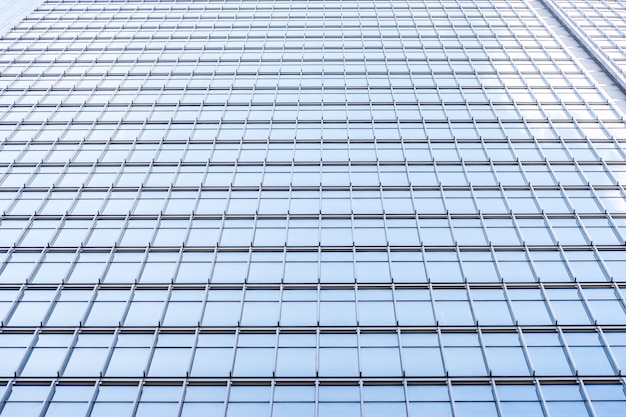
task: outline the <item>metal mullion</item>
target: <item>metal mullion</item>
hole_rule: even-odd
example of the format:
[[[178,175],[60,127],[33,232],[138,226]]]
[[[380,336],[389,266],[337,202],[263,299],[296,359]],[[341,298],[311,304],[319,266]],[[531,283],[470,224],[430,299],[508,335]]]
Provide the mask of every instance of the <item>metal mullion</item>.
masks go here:
[[[611,169],[609,164],[601,157],[600,157],[598,152],[595,147],[592,146],[590,150],[598,159],[598,161],[603,169],[603,170],[607,175],[614,183],[610,185],[616,186],[621,193],[624,198],[624,194],[625,196],[623,185],[624,184],[620,184],[619,178],[617,176]],[[590,142],[585,142],[590,144]]]
[[[616,291],[618,301],[621,301],[622,305],[625,306],[626,306],[626,298],[622,292],[621,288],[617,283],[613,282],[612,284],[613,286],[613,290]],[[626,289],[625,292],[626,294]]]
[[[239,325],[235,328],[235,338],[232,349],[233,349],[232,361],[231,366],[229,372],[229,377],[228,381],[229,387],[228,391],[230,391],[230,386],[232,382],[234,367],[237,358],[237,354],[239,349],[239,338],[241,333],[241,329]],[[228,406],[228,403],[225,405]]]
[[[317,352],[316,357],[319,356],[320,336],[319,337],[320,331],[321,305],[321,285],[318,277],[318,281],[315,288],[316,294],[317,295],[316,302],[316,320],[317,324],[316,328],[317,340]],[[316,367],[316,376],[319,376],[319,359],[318,357]],[[318,276],[319,278],[320,265],[319,267],[320,259],[320,254],[318,251]]]
[[[29,184],[33,182],[33,181],[40,171],[42,167],[49,167],[44,162],[43,158],[33,167],[28,178],[25,182],[23,187],[21,187],[18,193],[14,196],[23,195],[25,187],[29,187]],[[53,187],[48,188],[48,196],[51,192]],[[28,152],[26,149],[24,152],[24,154]],[[12,168],[16,168],[14,167],[12,162]],[[46,155],[47,158],[50,155]],[[7,167],[7,171],[10,169]],[[46,201],[45,197],[43,200]],[[49,150],[48,154],[51,152]],[[15,196],[14,199],[15,201]]]
[[[108,352],[99,375],[100,379],[100,384],[102,383],[102,379],[110,363],[115,350],[121,329],[118,326],[114,331],[113,336],[108,347]]]
[[[452,412],[452,415],[457,416],[458,416],[457,412],[456,411],[456,405],[454,399],[453,391],[452,386],[452,381],[448,376],[448,372],[446,369],[446,379],[445,383],[448,393],[449,400],[448,402]]]
[[[200,329],[197,325],[194,331],[195,335],[193,344],[191,347],[190,359],[189,364],[187,368],[185,381],[183,382],[184,386],[183,393],[179,406],[181,409],[179,413],[179,417],[182,412],[182,407],[184,400],[186,389],[188,385],[189,381],[189,376],[190,378],[192,372],[193,366],[196,356],[199,341]]]
[[[50,382],[48,386],[49,388],[47,396],[45,400],[43,400],[41,410],[39,413],[39,417],[44,417],[47,412],[51,402],[52,397],[53,398],[58,382],[58,378],[55,383],[55,381]]]
[[[150,250],[154,244],[155,239],[157,234],[159,233],[161,224],[162,224],[164,215],[162,211],[160,211],[155,222],[151,232],[151,237],[149,241],[148,242],[148,246],[147,248],[149,252]],[[168,194],[165,201],[169,201],[169,198],[171,194],[171,185],[169,191],[168,189]]]
[[[617,225],[614,220],[612,215],[606,210],[605,209],[605,214],[606,218],[614,230],[614,233],[617,234],[621,241],[626,243],[626,235],[623,234],[621,230]],[[600,201],[596,193],[592,191],[591,191],[594,195],[595,198],[599,201]]]
[[[125,322],[125,321],[133,301],[135,292],[137,288],[137,284],[136,281],[133,285],[132,283],[130,290],[128,292],[128,297],[126,300],[126,305],[121,315],[120,320],[118,323],[118,329],[124,326],[121,324]]]
[[[572,371],[574,371],[574,377],[578,378],[578,368],[575,362],[572,354],[565,338],[562,328],[557,325],[555,331],[558,336],[559,340],[562,345],[562,348],[565,353],[566,359],[568,362]]]
[[[169,305],[172,296],[173,286],[173,282],[170,282],[168,285],[167,293],[164,299],[163,304],[163,308],[162,310],[160,319],[157,326],[160,328],[163,325],[164,321]]]
[[[109,256],[106,262],[104,271],[98,279],[98,285],[102,284],[103,277],[105,273],[109,270],[112,263],[112,261],[117,250],[117,245],[115,242],[114,246],[109,249]]]
[[[515,318],[515,315],[513,309],[513,304],[511,299],[509,295],[508,288],[507,284],[503,281],[501,281],[501,289],[503,290],[504,298],[505,304],[506,302],[507,309],[511,317],[511,318]],[[519,333],[519,325],[517,320],[515,320],[515,325]]]
[[[537,273],[537,269],[534,264],[534,261],[530,255],[530,251],[528,247],[524,241],[521,246],[526,257],[532,273],[533,273],[535,280],[534,279],[535,284],[540,282],[540,278]],[[519,230],[519,226],[517,226],[517,222],[514,220],[515,225],[518,230]]]
[[[536,373],[536,369],[533,363],[528,346],[525,340],[525,333],[520,327],[516,321],[516,334],[519,341],[522,352],[526,361],[526,365],[529,367],[530,375],[534,380]]]
[[[545,224],[545,227],[548,231],[553,241],[557,247],[560,247],[561,245],[556,234],[553,229],[548,217],[545,213],[543,209],[542,210],[541,215],[540,215]]]
[[[508,145],[509,150],[515,158],[514,162],[509,164],[516,166],[525,182],[525,186],[530,187],[530,182],[523,167],[523,161],[520,160],[518,153],[509,136],[505,136],[507,147]],[[530,131],[525,120],[523,119],[521,120],[525,130]],[[481,143],[484,149],[485,147],[485,142],[481,138]],[[519,112],[517,104],[515,104],[516,110],[519,114]],[[501,182],[497,181],[499,182],[501,190],[502,189]],[[496,166],[494,165],[492,160],[492,168]],[[497,178],[497,172],[494,168],[494,170]]]
[[[359,379],[357,383],[357,385],[359,389],[359,405],[361,416],[365,415],[364,386],[363,380],[361,375],[361,371],[359,369]],[[360,365],[360,356],[361,356],[359,351],[359,367]],[[360,339],[360,335],[357,339],[357,340]]]
[[[148,347],[150,351],[146,362],[144,366],[143,374],[143,378],[142,382],[145,383],[145,378],[148,378],[148,373],[152,363],[160,334],[162,333],[160,327],[156,327],[153,331],[152,345]]]
[[[31,229],[37,215],[34,213],[29,216],[29,217],[26,224],[22,229],[22,233],[17,236],[11,247],[11,249],[15,249],[15,248],[19,247],[19,242],[21,242],[29,231],[33,229]],[[46,252],[46,248],[43,248],[41,257],[38,261],[38,265],[39,264],[42,258],[44,253]]]
[[[78,188],[79,188],[79,193],[81,193],[85,191],[86,185],[94,176],[96,171],[99,166],[99,159],[95,159],[91,164],[92,165],[85,165],[85,168],[89,167],[89,171],[87,171],[87,174],[82,183]],[[101,152],[105,149],[104,148],[99,151]],[[65,166],[69,167],[69,163]],[[81,145],[85,143],[87,142],[83,142]],[[67,176],[67,171],[65,171],[65,172]],[[78,166],[81,167],[81,165]],[[118,175],[119,177],[119,172]]]
[[[624,34],[620,26],[616,24],[613,20],[609,19],[596,5],[588,1],[584,3],[597,11],[601,14],[603,19],[608,25]],[[603,7],[615,14],[618,18],[618,22],[624,23],[624,18],[620,11],[615,9],[614,2],[610,3],[604,0],[601,0]],[[580,8],[577,4],[575,8]]]
[[[180,269],[180,266],[182,262],[182,256],[184,252],[183,250],[184,248],[184,241],[183,244],[179,249],[178,252],[178,256],[174,270],[171,280],[171,284],[174,284],[177,279],[178,274]],[[189,226],[189,222],[187,228],[187,232],[188,234]]]
[[[597,415],[593,406],[593,404],[586,389],[585,385],[582,379],[578,378],[577,379],[576,383],[577,382],[585,404],[585,407],[590,414],[590,417],[597,417]]]
[[[591,247],[596,259],[596,262],[600,264],[601,268],[605,274],[605,275],[609,282],[613,282],[614,284],[614,280],[610,269],[606,264],[595,245],[591,245]]]
[[[204,298],[202,301],[202,305],[200,313],[200,319],[197,323],[198,327],[202,326],[202,321],[204,317],[206,310],[206,306],[208,302],[209,290],[211,285],[210,281],[212,277],[213,269],[215,268],[215,264],[217,255],[217,250],[214,248],[211,266],[212,270],[210,272],[209,277],[209,282],[205,284],[204,294]],[[182,261],[182,253],[180,260],[179,263]],[[184,253],[186,252],[181,252]]]
[[[500,282],[503,286],[504,282],[504,277],[500,268],[498,259],[497,259],[493,245],[489,239],[488,243],[491,260]],[[479,212],[479,218],[482,226],[485,231],[488,231],[485,223],[483,214]],[[488,233],[486,237],[489,237]],[[503,193],[500,194],[503,195]]]
[[[142,188],[140,188],[137,193],[135,200],[135,202],[129,211],[125,216],[124,214],[123,224],[120,229],[120,233],[117,239],[114,243],[112,249],[114,251],[118,249],[119,244],[123,238],[124,234],[127,232],[130,221],[131,221],[132,211],[139,201],[141,192],[142,192]]]
[[[7,210],[3,210],[2,217],[7,216],[7,211],[10,211],[13,206],[21,199],[18,198],[24,194],[24,190],[26,187],[24,183],[14,194],[12,198],[7,206]],[[7,169],[4,173],[0,174],[0,181],[5,178],[7,178],[10,174],[8,171],[12,170],[13,162]],[[48,191],[48,196],[50,195],[50,191]]]
[[[86,321],[90,314],[97,297],[98,293],[98,291],[102,288],[100,284],[93,285],[93,286],[91,298],[87,301],[87,305],[85,309],[85,311],[81,320],[79,323],[79,327],[82,327],[86,322]]]
[[[490,385],[492,392],[492,393],[494,400],[494,404],[496,408],[496,410],[499,416],[501,416],[505,415],[502,409],[501,402],[499,398],[498,392],[497,388],[498,386],[495,381],[495,380],[491,379],[490,381]]]
[[[477,213],[480,215],[478,200],[475,193],[475,189],[474,187],[469,180],[466,169],[465,168],[465,163],[461,160],[461,165],[464,172],[465,177],[468,182],[469,189],[471,202],[473,203]],[[494,170],[492,165],[489,165],[491,170],[491,174],[495,176],[495,170]],[[484,230],[486,231],[486,229],[481,219],[481,224]],[[468,200],[470,199],[466,199],[466,201]],[[471,214],[474,215],[474,213]]]
[[[538,287],[539,291],[540,292],[547,311],[553,323],[552,325],[555,326],[556,330],[560,329],[558,322],[556,319],[556,315],[554,313],[551,305],[551,301],[546,292],[546,290],[543,283],[539,283]]]
[[[613,353],[611,346],[608,342],[604,334],[603,328],[599,326],[596,328],[596,332],[603,345],[603,349],[605,353],[608,357],[613,366],[613,370],[615,371],[616,375],[622,375],[622,370],[619,362]]]
[[[134,284],[136,285],[138,284],[142,285],[144,284],[143,282],[140,284],[140,278],[143,273],[144,270],[147,263],[148,258],[151,252],[151,248],[150,245],[144,248],[143,251],[143,258],[140,265],[139,270],[136,275],[134,280]],[[135,253],[139,253],[138,251]]]
[[[41,335],[42,328],[38,326],[33,328],[32,337],[28,345],[25,350],[22,358],[18,365],[14,371],[13,377],[16,378],[21,374],[29,359],[38,340],[40,333]]]
[[[274,348],[273,361],[274,361],[272,369],[272,383],[271,381],[272,387],[271,402],[273,403],[273,392],[274,388],[273,387],[275,383],[276,371],[278,356],[279,342],[280,330],[277,325],[275,331]],[[273,404],[270,404],[270,416],[271,414],[271,410],[273,406]]]
[[[589,234],[584,226],[584,225],[580,216],[577,212],[573,212],[574,219],[579,230],[592,248],[595,248],[591,242],[592,242],[591,236]],[[607,268],[603,265],[606,271],[608,272],[610,270]],[[594,249],[595,254],[597,249]],[[565,198],[567,199],[566,195]]]
[[[102,385],[102,380],[100,380],[102,379],[96,380],[93,386],[94,387],[93,392],[90,399],[87,402],[87,413],[86,415],[88,416],[92,414],[99,391],[99,390]]]
[[[362,370],[363,369],[362,362],[362,356],[363,356],[361,352],[362,348],[361,343],[361,330],[357,320],[357,325],[354,332],[355,332],[356,340],[356,345],[355,347],[357,351],[358,374],[358,378],[361,383],[362,383],[362,377],[363,379]]]
[[[23,296],[25,290],[26,284],[21,284],[15,296],[11,302],[11,305],[8,307],[4,316],[0,316],[0,319],[7,317],[10,318],[21,301],[20,300]],[[6,324],[4,319],[0,323],[0,328],[4,327]],[[6,259],[3,263],[8,263]]]
[[[568,258],[565,254],[565,252],[563,248],[559,243],[557,246],[558,253],[562,256],[562,260],[565,264],[568,271],[570,275],[570,279],[574,281],[575,282],[577,282],[577,278],[576,278],[574,269],[572,267]]]
[[[47,326],[42,323],[46,323],[52,313],[56,307],[56,306],[61,295],[63,283],[60,283],[56,285],[56,291],[54,297],[51,299],[48,307],[45,314],[43,316],[40,325],[41,327],[45,327]]]
[[[486,347],[482,335],[482,329],[478,325],[476,321],[475,325],[476,327],[475,332],[477,336],[479,343],[479,347],[481,351],[481,355],[484,361],[485,367],[488,372],[488,376],[489,380],[493,382],[493,378],[491,366],[488,359]]]
[[[470,285],[465,281],[464,285],[464,289],[467,296],[467,300],[470,308],[470,312],[472,313],[474,320],[474,325],[479,332],[480,330],[480,324],[477,318],[474,307],[474,301],[472,297],[472,293]],[[484,346],[481,338],[481,347],[484,348]],[[485,359],[486,361],[486,356]]]
[[[542,386],[539,380],[535,378],[534,378],[533,385],[535,387],[535,391],[539,400],[540,405],[543,413],[545,417],[552,417],[549,411],[549,409],[546,401],[542,391]],[[534,376],[534,372],[533,371],[533,376]]]
[[[66,213],[62,215],[57,224],[57,226],[48,243],[55,242],[59,235],[63,230],[72,230],[70,229],[65,229],[64,227],[70,215],[66,211]],[[85,239],[93,228],[95,222],[97,217],[97,215],[92,219],[90,228],[85,233],[85,229],[83,229],[83,237],[81,240],[81,247]],[[74,258],[74,263],[76,259],[77,254]],[[81,248],[77,248],[78,251]]]
[[[182,383],[182,390],[180,398],[178,401],[178,412],[175,417],[182,417],[184,402],[189,384],[189,379],[185,379]]]
[[[65,372],[65,369],[75,348],[80,334],[80,328],[74,328],[74,334],[72,340],[67,348],[66,354],[57,371],[57,378],[61,377],[61,374]]]
[[[131,415],[133,416],[137,415],[138,407],[139,407],[139,403],[146,380],[145,379],[145,371],[144,373],[144,377],[138,382],[137,387],[137,393],[134,400],[133,399],[132,411]],[[40,416],[43,417],[45,416]]]
[[[246,300],[248,288],[247,276],[246,279],[241,285],[241,294],[239,302],[240,303],[236,327],[238,331],[236,341],[238,344],[238,339],[239,331],[241,330],[243,314],[244,305]],[[248,265],[250,258],[250,252],[248,252]],[[207,302],[208,304],[208,299]]]
[[[463,284],[467,292],[467,277],[464,271],[463,262],[460,253],[460,249],[458,244],[455,239],[455,245],[454,252],[456,256],[456,259],[459,265],[460,272],[463,279]],[[448,221],[450,229],[452,229],[451,220],[449,216]],[[473,309],[471,309],[471,310],[473,314]],[[476,322],[475,319],[474,322]]]
[[[277,327],[279,327],[281,323],[282,315],[282,307],[284,296],[283,298],[284,290],[284,275],[286,256],[286,248],[287,247],[283,248],[282,265],[282,275],[280,281],[279,287],[280,295],[278,298],[278,304],[277,309],[278,307]]]

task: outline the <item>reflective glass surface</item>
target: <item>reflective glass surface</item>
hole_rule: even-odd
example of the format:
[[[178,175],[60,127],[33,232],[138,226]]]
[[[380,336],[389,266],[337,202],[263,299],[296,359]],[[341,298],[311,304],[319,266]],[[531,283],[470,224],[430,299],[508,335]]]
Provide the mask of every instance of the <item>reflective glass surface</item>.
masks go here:
[[[546,23],[547,11],[532,0],[160,1],[48,0],[0,38],[0,417],[50,416],[399,417],[621,417],[626,406],[624,380],[626,365],[626,127],[622,112],[562,38],[561,30]],[[619,64],[623,17],[618,2],[557,1],[599,46],[615,40],[605,51]]]

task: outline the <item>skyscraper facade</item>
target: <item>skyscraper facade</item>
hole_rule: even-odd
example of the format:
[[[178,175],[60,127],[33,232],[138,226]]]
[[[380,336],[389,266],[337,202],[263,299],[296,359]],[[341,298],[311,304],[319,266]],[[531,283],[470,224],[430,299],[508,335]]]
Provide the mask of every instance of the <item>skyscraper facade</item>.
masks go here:
[[[626,408],[625,380],[626,358],[626,128],[619,82],[606,63],[623,67],[623,5],[617,2],[509,0],[223,0],[219,1],[47,0],[0,38],[0,417],[46,416],[275,417],[622,417]],[[586,41],[604,60],[572,52]]]

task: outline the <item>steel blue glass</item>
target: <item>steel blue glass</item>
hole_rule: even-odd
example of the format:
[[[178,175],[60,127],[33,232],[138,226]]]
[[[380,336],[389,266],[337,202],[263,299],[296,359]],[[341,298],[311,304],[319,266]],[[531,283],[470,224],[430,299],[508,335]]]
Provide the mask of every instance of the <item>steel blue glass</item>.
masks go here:
[[[0,417],[36,416],[287,417],[475,417],[621,417],[626,406],[624,370],[626,366],[626,128],[619,88],[608,91],[575,45],[576,30],[568,34],[549,9],[556,6],[616,67],[623,63],[623,6],[616,1],[550,0],[349,0],[343,1],[235,0],[46,0],[0,37]]]

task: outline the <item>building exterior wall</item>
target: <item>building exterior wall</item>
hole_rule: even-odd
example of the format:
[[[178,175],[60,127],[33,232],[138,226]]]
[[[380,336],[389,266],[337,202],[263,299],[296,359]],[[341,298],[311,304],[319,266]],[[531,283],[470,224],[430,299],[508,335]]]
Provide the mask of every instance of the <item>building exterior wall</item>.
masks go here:
[[[587,49],[594,59],[599,62],[621,90],[626,93],[626,72],[624,68],[626,61],[626,7],[623,2],[615,1],[607,1],[593,2],[585,0],[579,1],[570,0],[559,2],[551,0],[542,0],[546,5],[568,30],[574,34]]]
[[[626,366],[626,193],[626,128],[622,113],[554,33],[534,4],[523,0],[255,1],[49,1],[44,2],[0,41],[0,417],[29,416],[246,416],[619,417],[626,406],[623,370]]]
[[[0,34],[4,34],[14,27],[14,25],[19,23],[31,12],[39,5],[44,2],[41,0],[23,0],[19,1],[5,0],[0,0]]]

